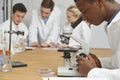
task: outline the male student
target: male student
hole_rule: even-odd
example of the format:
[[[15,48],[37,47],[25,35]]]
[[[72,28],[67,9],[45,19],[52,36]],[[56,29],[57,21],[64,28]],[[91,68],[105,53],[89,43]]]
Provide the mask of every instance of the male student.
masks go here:
[[[25,44],[26,40],[27,40],[28,30],[26,25],[22,22],[25,15],[27,11],[26,6],[25,8],[24,4],[20,3],[16,3],[13,7],[12,17],[12,21],[9,20],[11,19],[9,19],[0,25],[0,29],[3,33],[3,35],[2,40],[8,43],[9,43],[9,39],[10,25],[11,23],[9,22],[12,22],[12,28],[13,32],[14,32],[16,33],[12,33],[11,36],[11,42],[13,46],[17,45],[16,46],[20,47],[19,46],[23,44]],[[21,33],[22,34],[17,34],[17,32]],[[20,44],[18,45],[15,44]]]
[[[94,59],[91,55],[87,55],[88,58],[86,59],[82,57],[78,56],[77,57],[78,68],[78,72],[80,72],[82,76],[95,77],[107,77],[111,79],[112,80],[119,80],[120,78],[120,73],[119,75],[120,69],[116,69],[119,68],[120,68],[120,36],[119,38],[120,30],[120,4],[119,4],[113,0],[74,0],[78,8],[82,13],[82,17],[86,20],[91,24],[98,25],[104,21],[105,21],[109,22],[107,23],[105,28],[108,38],[110,46],[112,50],[112,55],[110,61],[106,60],[106,61],[111,63],[108,64],[107,62],[106,64],[113,69],[101,68],[96,68],[98,67],[95,63],[96,60],[99,61],[96,57]]]
[[[58,7],[56,7],[54,1],[52,0],[42,0],[42,2],[40,8],[36,9],[32,11],[32,18],[31,23],[29,29],[29,42],[30,46],[37,47],[41,45],[41,46],[45,47],[50,46],[48,45],[52,42],[56,42],[57,41],[60,34],[60,15],[61,13]]]

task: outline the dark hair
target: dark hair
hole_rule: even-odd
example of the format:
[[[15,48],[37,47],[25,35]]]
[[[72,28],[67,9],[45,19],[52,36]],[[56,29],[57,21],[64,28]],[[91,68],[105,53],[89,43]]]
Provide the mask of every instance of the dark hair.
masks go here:
[[[96,0],[83,0],[91,3],[95,1]],[[80,0],[74,0],[75,3]]]
[[[17,12],[15,11],[25,12],[26,14],[27,10],[25,6],[23,5],[25,4],[20,3],[18,3],[14,5],[13,8],[13,13]]]
[[[83,0],[91,3],[95,1],[96,0]],[[106,0],[112,3],[116,0]],[[75,4],[78,0],[74,0]]]
[[[52,11],[54,7],[55,3],[54,4],[53,0],[43,0],[41,4],[41,7],[50,8],[51,10]]]
[[[75,4],[77,1],[78,0],[74,0]]]
[[[106,0],[112,3],[114,3],[116,1],[114,0]]]

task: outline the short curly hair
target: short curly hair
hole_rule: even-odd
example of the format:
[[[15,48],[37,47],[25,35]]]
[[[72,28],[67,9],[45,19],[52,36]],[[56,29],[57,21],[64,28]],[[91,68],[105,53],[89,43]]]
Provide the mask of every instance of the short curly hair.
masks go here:
[[[41,4],[41,7],[50,8],[51,10],[52,11],[54,7],[55,3],[54,4],[53,0],[43,0]]]
[[[27,11],[27,10],[23,3],[16,3],[13,7],[13,12],[14,14],[17,10],[18,11],[26,13]]]
[[[83,0],[91,3],[95,1],[96,0]],[[105,0],[108,1],[112,3],[116,0]],[[78,0],[74,0],[75,4]]]

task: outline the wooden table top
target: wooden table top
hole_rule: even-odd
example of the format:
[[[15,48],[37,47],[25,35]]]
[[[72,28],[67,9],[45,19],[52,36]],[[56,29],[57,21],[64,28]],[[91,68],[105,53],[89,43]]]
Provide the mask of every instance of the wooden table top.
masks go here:
[[[23,52],[19,53],[15,54],[17,55],[12,56],[12,60],[17,60],[22,62],[27,63],[28,66],[26,67],[13,68],[12,72],[0,72],[0,80],[41,80],[41,77],[39,73],[39,69],[45,68],[46,69],[52,69],[52,71],[54,71],[57,75],[57,67],[63,65],[63,57],[62,59],[63,54],[60,52],[58,52],[54,50],[44,50],[40,48],[38,48],[34,50],[27,50]],[[95,54],[100,57],[106,57],[110,56],[110,51],[111,53],[110,49],[91,49],[90,52]]]

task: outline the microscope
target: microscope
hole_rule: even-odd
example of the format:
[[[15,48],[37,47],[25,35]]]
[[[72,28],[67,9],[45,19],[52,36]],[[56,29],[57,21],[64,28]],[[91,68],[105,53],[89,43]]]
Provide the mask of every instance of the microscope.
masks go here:
[[[89,45],[83,40],[78,39],[73,36],[70,36],[70,38],[71,38],[78,42],[79,44],[80,42],[81,47],[79,48],[60,48],[56,51],[61,52],[63,52],[64,56],[63,55],[64,61],[64,65],[63,66],[59,66],[58,69],[58,76],[72,76],[76,77],[81,76],[80,73],[78,73],[76,69],[77,69],[76,62],[76,55],[77,55],[81,56],[86,57],[86,54],[89,54]],[[72,53],[72,58],[71,56]]]
[[[60,35],[61,41],[61,43],[65,44],[69,44],[69,41],[70,37],[64,35]]]

